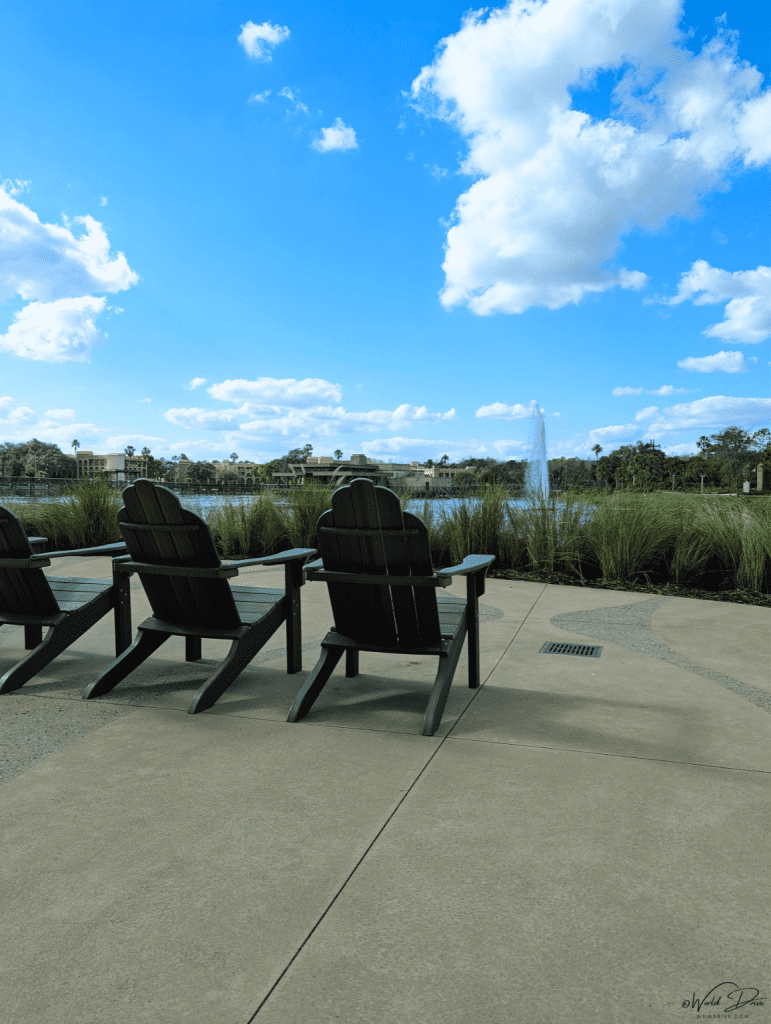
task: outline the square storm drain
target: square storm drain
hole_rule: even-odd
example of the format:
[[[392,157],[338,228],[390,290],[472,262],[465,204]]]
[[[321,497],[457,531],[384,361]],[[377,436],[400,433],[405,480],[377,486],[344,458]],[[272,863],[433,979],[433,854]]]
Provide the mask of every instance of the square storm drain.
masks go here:
[[[587,657],[592,657],[599,658],[603,647],[596,645],[586,645],[573,643],[557,642],[546,642],[538,653],[549,653]]]

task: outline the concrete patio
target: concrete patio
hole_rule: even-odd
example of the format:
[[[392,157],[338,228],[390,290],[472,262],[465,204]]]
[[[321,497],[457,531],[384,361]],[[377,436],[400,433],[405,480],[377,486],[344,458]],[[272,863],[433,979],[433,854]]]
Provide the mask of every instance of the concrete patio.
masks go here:
[[[80,693],[111,657],[113,620],[106,618],[23,689],[0,698],[3,744],[0,1017],[5,1024],[248,1024],[361,1024],[499,1024],[535,1020],[556,1024],[685,1022],[710,1016],[767,1021],[769,1016],[769,710],[771,706],[771,611],[756,607],[490,579],[482,604],[482,688],[469,691],[461,661],[441,727],[433,738],[420,736],[422,713],[435,672],[435,659],[362,655],[360,677],[346,681],[341,666],[306,720],[291,726],[284,719],[332,621],[324,585],[308,584],[303,594],[304,671],[287,677],[281,631],[209,712],[186,715],[192,695],[229,644],[204,640],[202,662],[185,664],[183,640],[175,638],[107,696],[85,703]],[[68,576],[108,576],[107,559],[60,559],[46,572]],[[0,674],[23,655],[22,627],[0,629]],[[548,640],[600,644],[600,659],[538,653]],[[233,582],[280,587],[281,571],[253,568]],[[150,612],[136,578],[132,580],[133,624]]]

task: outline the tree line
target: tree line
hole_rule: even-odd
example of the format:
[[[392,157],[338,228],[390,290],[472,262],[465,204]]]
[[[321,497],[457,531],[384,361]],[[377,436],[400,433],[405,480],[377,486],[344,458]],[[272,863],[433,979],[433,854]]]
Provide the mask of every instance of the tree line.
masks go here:
[[[547,460],[551,490],[564,490],[602,487],[646,490],[673,489],[741,490],[743,481],[752,477],[758,464],[763,465],[767,489],[771,488],[771,431],[764,427],[751,434],[735,425],[716,433],[699,437],[696,454],[667,456],[654,441],[621,446],[607,454],[599,443],[594,446],[595,459],[561,458]],[[187,462],[184,481],[202,485],[221,484],[225,489],[238,487],[240,483],[270,483],[274,472],[286,472],[290,464],[305,463],[314,449],[308,444],[260,466],[244,479],[233,473],[220,474],[213,463],[204,460],[192,461],[183,453],[168,459],[154,457],[147,446],[142,449],[139,456],[146,460],[146,476],[158,480],[179,481],[179,462]],[[26,443],[0,442],[0,475],[20,477],[40,476],[74,478],[77,472],[76,461],[65,455],[57,445],[34,438]],[[498,483],[521,490],[526,482],[528,460],[500,461],[490,457],[470,457],[459,462],[451,462],[446,454],[435,462],[428,458],[426,465],[456,469],[452,483],[463,490],[481,484]],[[127,446],[123,453],[128,456],[136,456],[135,447]],[[235,467],[239,456],[234,451],[227,460]],[[339,449],[333,453],[336,460],[342,460],[343,452]],[[76,453],[81,444],[75,439],[71,444]]]

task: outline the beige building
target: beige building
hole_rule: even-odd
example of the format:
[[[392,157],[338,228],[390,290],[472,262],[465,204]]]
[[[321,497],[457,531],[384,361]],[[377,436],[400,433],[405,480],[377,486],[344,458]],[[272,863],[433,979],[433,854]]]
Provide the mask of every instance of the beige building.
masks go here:
[[[246,481],[248,478],[254,481],[259,478],[259,474],[262,464],[245,461],[233,462],[225,461],[211,463],[214,467],[218,479],[228,474],[234,474],[238,477],[239,481]]]
[[[76,461],[77,477],[91,477],[97,474],[107,474],[118,482],[125,482],[146,475],[147,469],[147,459],[141,456],[128,456],[123,453],[115,453],[99,454],[89,450],[80,449],[76,454],[63,453],[68,457]]]

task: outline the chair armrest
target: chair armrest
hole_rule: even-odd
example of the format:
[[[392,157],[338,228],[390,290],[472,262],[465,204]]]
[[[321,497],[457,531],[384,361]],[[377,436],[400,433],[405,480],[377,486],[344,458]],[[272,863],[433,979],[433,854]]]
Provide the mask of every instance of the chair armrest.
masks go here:
[[[29,536],[28,539],[29,542],[36,554],[43,553],[37,550],[38,547],[45,544],[48,539],[47,537]]]
[[[233,560],[222,562],[222,568],[244,568],[257,565],[280,565],[295,561],[303,560],[316,554],[316,549],[293,548],[273,555],[239,560]]]
[[[117,542],[90,548],[66,550],[45,553],[45,557],[49,558],[53,558],[69,556],[110,556],[121,555],[129,551],[124,542]]]
[[[0,568],[15,569],[29,569],[33,568],[40,569],[48,566],[51,564],[47,554],[33,554],[26,558],[0,558]]]
[[[467,601],[469,608],[476,608],[478,598],[485,593],[485,577],[487,569],[496,558],[492,555],[470,555],[465,557],[460,565],[437,570],[437,575],[441,577],[456,575],[466,575],[466,583]],[[473,614],[476,616],[476,610]]]
[[[224,579],[238,576],[238,569],[228,567],[224,565],[209,568],[177,566],[171,566],[160,564],[156,565],[115,558],[113,562],[113,570],[121,575],[126,574],[130,575],[135,572],[153,575],[207,579]]]
[[[467,575],[487,568],[495,561],[495,556],[491,555],[469,555],[464,558],[463,562],[459,565],[437,570],[436,571],[437,576]]]

